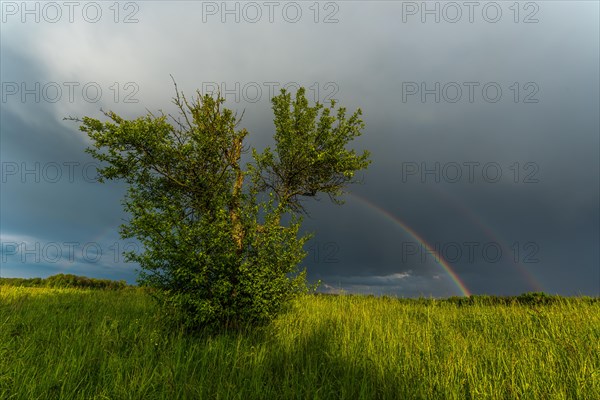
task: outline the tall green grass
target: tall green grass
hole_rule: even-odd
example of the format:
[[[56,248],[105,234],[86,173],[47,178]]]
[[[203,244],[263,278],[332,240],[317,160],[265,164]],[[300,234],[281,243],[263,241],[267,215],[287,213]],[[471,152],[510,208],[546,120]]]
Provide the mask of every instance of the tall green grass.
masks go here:
[[[112,291],[69,289],[25,288],[2,286],[0,290],[0,399],[13,399],[330,399],[600,399],[600,302],[583,299],[570,299],[546,305],[463,305],[437,300],[411,301],[360,296],[308,296],[298,299],[289,311],[261,329],[212,335],[189,336],[179,331],[165,331],[152,300],[139,289]]]

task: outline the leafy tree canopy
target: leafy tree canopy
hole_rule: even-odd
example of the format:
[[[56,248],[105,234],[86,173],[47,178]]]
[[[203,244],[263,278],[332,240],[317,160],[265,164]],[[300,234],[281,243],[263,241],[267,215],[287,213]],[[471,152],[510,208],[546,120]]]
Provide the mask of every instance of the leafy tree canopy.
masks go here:
[[[305,96],[305,88],[299,88],[294,99],[285,89],[272,100],[275,128],[274,145],[260,152],[252,148],[252,161],[243,166],[240,161],[249,131],[238,128],[241,120],[233,111],[224,107],[224,97],[198,93],[189,100],[175,87],[176,95],[173,100],[179,115],[151,114],[131,120],[124,119],[113,112],[105,112],[106,121],[86,117],[76,120],[93,143],[86,151],[103,164],[99,171],[100,180],[123,180],[129,185],[123,204],[130,218],[121,228],[122,238],[137,238],[143,245],[143,253],[126,253],[128,261],[140,263],[139,283],[159,289],[153,292],[169,314],[191,328],[232,326],[266,321],[273,317],[292,296],[307,289],[305,271],[298,267],[305,255],[303,246],[310,236],[299,234],[305,200],[325,193],[334,203],[342,203],[342,195],[348,184],[356,182],[355,174],[369,165],[369,153],[348,149],[348,144],[364,130],[360,108],[350,115],[333,101],[326,107],[320,103],[311,106]]]

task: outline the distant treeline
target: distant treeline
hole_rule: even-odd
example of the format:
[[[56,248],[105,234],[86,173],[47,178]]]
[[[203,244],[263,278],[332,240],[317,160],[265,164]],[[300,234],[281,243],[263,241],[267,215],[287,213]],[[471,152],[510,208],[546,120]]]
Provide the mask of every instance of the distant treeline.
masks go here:
[[[596,297],[579,296],[573,297],[566,297],[558,295],[552,295],[541,292],[530,292],[515,296],[504,296],[482,295],[472,295],[468,297],[452,297],[445,300],[454,303],[460,306],[467,305],[511,305],[515,304],[526,305],[543,305],[561,303],[565,303],[572,300],[577,301],[585,301],[591,303],[599,302],[600,298]]]
[[[453,297],[440,299],[436,298],[407,298],[388,296],[383,296],[381,298],[413,304],[429,304],[434,302],[456,304],[457,306],[484,305],[492,306],[501,305],[507,306],[512,305],[543,305],[583,301],[589,303],[595,303],[600,302],[600,297],[590,297],[586,296],[566,297],[558,295],[552,295],[541,292],[530,292],[515,296],[476,295],[465,297]],[[317,293],[315,295],[333,296],[337,296],[341,294]],[[343,294],[343,296],[355,296],[350,294]],[[367,295],[367,297],[375,297],[372,295]]]
[[[58,274],[45,278],[0,278],[0,285],[31,287],[69,288],[109,289],[114,290],[126,288],[128,285],[125,280],[116,281],[107,279],[101,279],[91,278],[69,274]]]

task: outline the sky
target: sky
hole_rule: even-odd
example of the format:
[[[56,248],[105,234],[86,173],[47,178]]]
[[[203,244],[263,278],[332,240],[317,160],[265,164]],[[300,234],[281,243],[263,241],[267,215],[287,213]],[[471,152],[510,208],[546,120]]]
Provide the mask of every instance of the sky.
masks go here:
[[[67,273],[135,282],[137,265],[125,263],[121,251],[140,248],[138,242],[119,238],[119,225],[127,220],[121,204],[126,187],[120,182],[95,182],[96,161],[83,151],[91,143],[67,116],[103,118],[101,110],[112,110],[126,118],[136,118],[150,111],[172,111],[173,76],[183,93],[222,91],[228,108],[245,114],[241,125],[250,131],[249,144],[259,149],[272,144],[274,130],[270,98],[284,87],[292,92],[304,85],[310,102],[336,100],[351,111],[361,107],[366,127],[352,147],[371,151],[372,165],[360,175],[363,183],[349,187],[344,206],[331,205],[326,197],[309,203],[303,231],[313,233],[304,262],[310,282],[321,280],[320,291],[404,296],[457,296],[473,294],[513,295],[533,291],[570,295],[600,295],[600,242],[599,9],[598,1],[474,2],[347,1],[225,2],[180,1],[84,2],[2,2],[1,6],[0,69],[2,92],[0,119],[1,190],[0,195],[1,277],[31,277]]]

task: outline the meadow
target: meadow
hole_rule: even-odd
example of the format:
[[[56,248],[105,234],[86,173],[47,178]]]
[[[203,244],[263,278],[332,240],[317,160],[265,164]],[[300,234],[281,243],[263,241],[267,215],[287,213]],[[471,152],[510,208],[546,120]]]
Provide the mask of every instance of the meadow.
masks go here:
[[[264,327],[214,335],[204,334],[191,335],[164,328],[153,300],[140,288],[113,290],[0,286],[0,399],[417,399],[600,399],[600,301],[596,298],[571,298],[539,304],[499,303],[480,301],[406,300],[382,297],[309,295],[299,298],[288,311]]]

